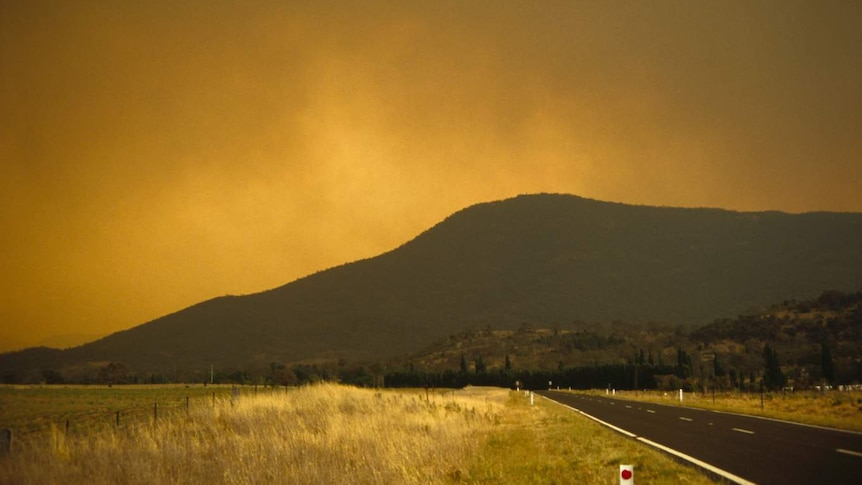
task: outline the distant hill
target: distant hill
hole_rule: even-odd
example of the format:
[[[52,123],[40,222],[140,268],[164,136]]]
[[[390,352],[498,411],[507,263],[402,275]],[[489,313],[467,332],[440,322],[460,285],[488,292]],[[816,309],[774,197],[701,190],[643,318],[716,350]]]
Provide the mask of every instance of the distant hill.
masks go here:
[[[702,324],[780,300],[814,298],[824,289],[855,291],[862,287],[862,214],[828,213],[789,214],[777,212],[745,213],[713,209],[690,209],[636,206],[590,200],[574,196],[541,194],[476,205],[460,211],[393,251],[310,275],[278,288],[256,294],[216,298],[76,348],[50,353],[44,365],[38,363],[45,350],[27,350],[0,355],[0,374],[31,373],[49,365],[66,373],[85,372],[87,367],[120,361],[134,371],[184,375],[208,372],[211,364],[218,368],[263,368],[271,363],[323,360],[374,360],[412,353],[443,337],[471,328],[517,329],[526,322],[548,326],[554,322],[595,321],[659,322]]]

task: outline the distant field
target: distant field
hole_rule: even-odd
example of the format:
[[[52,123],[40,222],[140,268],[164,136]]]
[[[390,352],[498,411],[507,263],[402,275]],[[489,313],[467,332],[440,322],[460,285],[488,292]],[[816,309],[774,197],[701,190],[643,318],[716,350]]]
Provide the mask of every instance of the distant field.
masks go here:
[[[80,387],[4,388],[0,391],[0,422],[17,430],[10,455],[0,458],[0,483],[308,483],[349,484],[613,483],[621,463],[635,464],[638,480],[648,483],[711,483],[704,475],[537,396],[533,407],[524,394],[496,388],[467,388],[463,390],[373,390],[331,385],[320,385],[293,389],[244,389],[240,398],[233,399],[229,388],[166,386],[95,388]],[[114,410],[124,406],[129,411],[141,408],[143,413],[116,426]],[[156,424],[151,404],[160,400],[167,403]],[[66,418],[83,422],[67,434],[62,426]]]
[[[762,399],[759,393],[684,393],[681,403],[676,392],[651,391],[616,391],[614,397],[631,400],[692,407],[759,416],[821,426],[858,431],[862,432],[862,391],[792,392],[765,392]],[[588,392],[592,394],[605,395],[607,390],[593,390]]]
[[[0,386],[0,428],[13,428],[20,438],[33,433],[43,433],[53,426],[64,429],[67,421],[71,433],[88,432],[117,425],[117,412],[120,413],[120,427],[152,420],[154,416],[154,405],[163,417],[170,413],[186,410],[187,403],[190,408],[213,404],[213,398],[220,399],[230,398],[232,386],[172,385],[148,385],[92,386],[59,385],[55,386]],[[246,388],[244,392],[254,391]]]

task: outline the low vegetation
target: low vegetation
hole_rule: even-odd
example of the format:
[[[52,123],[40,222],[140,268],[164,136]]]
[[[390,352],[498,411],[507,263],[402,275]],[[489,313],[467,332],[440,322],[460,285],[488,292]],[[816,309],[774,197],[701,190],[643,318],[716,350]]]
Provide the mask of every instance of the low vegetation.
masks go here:
[[[553,403],[537,398],[534,407],[523,393],[492,388],[434,391],[418,390],[382,391],[325,384],[267,393],[244,392],[239,398],[219,396],[214,403],[200,399],[185,412],[173,412],[158,420],[142,419],[118,426],[95,421],[85,430],[67,432],[56,425],[15,438],[11,452],[0,458],[0,483],[218,483],[348,483],[352,484],[601,483],[613,482],[621,463],[634,464],[639,480],[651,483],[709,483],[699,471],[678,464],[651,449],[616,434]],[[9,397],[4,394],[0,415],[8,423]],[[81,389],[65,389],[72,396]]]

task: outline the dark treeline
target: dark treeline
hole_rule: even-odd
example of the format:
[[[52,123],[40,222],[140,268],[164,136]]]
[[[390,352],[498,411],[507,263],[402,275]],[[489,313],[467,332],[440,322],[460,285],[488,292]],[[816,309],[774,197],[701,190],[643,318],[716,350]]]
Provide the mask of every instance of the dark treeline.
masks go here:
[[[295,386],[325,381],[338,382],[365,387],[411,387],[460,388],[468,385],[534,389],[546,388],[550,385],[576,389],[600,388],[631,389],[656,389],[661,383],[678,387],[691,387],[686,382],[686,368],[645,364],[632,365],[614,364],[536,370],[526,369],[515,370],[511,369],[468,371],[460,370],[422,371],[413,369],[399,370],[384,370],[382,366],[322,364],[288,366],[273,363],[269,369],[247,370],[218,370],[202,379],[200,374],[196,379],[184,379],[176,382],[201,381],[205,383],[276,386]],[[167,377],[160,374],[141,375],[129,372],[122,363],[110,363],[100,370],[95,377],[77,381],[65,380],[57,372],[45,371],[44,383],[55,384],[71,383],[88,384],[159,384],[173,382]]]
[[[549,387],[580,389],[610,388],[615,389],[655,389],[660,383],[656,376],[676,376],[674,368],[669,366],[609,364],[591,366],[536,370],[506,370],[472,373],[453,371],[433,372],[411,371],[399,371],[387,373],[384,378],[386,387],[463,387],[467,385],[508,387],[513,388],[518,386],[524,389],[545,389]],[[677,378],[673,381],[682,384],[682,379]],[[360,385],[364,383],[353,382]]]

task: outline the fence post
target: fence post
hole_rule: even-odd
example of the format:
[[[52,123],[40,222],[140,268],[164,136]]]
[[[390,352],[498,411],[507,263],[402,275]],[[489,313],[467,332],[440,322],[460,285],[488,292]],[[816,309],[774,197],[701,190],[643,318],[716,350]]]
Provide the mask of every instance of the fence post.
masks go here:
[[[13,437],[13,432],[11,428],[7,428],[0,431],[0,455],[7,454],[11,452],[12,441]]]

